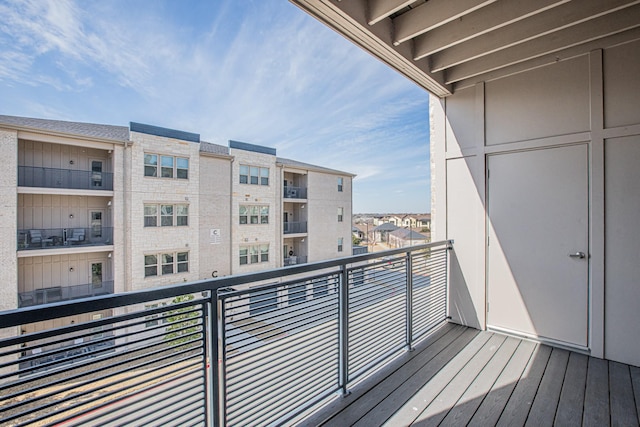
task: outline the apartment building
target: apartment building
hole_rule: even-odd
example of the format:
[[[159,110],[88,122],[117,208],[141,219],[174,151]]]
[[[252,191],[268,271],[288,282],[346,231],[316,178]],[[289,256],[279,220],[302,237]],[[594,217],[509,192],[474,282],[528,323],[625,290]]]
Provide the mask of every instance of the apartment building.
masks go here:
[[[136,123],[128,127],[57,121],[0,115],[0,153],[5,160],[0,187],[0,199],[5,208],[0,215],[0,248],[5,260],[0,276],[0,310],[4,310],[95,295],[124,292],[228,275],[247,273],[289,265],[341,257],[351,254],[352,174],[278,157],[275,149],[231,140],[228,147],[201,141],[199,134]],[[111,313],[93,313],[94,319]]]

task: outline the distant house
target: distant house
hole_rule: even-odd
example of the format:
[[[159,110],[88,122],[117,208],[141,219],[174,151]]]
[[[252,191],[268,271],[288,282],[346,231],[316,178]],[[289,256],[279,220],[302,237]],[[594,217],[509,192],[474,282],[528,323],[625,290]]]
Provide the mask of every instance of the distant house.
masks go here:
[[[416,228],[425,228],[429,231],[431,231],[431,214],[426,214],[422,215],[417,215],[416,218]]]
[[[388,244],[392,247],[400,248],[414,245],[418,245],[427,243],[431,240],[429,237],[411,230],[407,229],[400,228],[388,233]]]
[[[383,223],[373,229],[373,242],[388,242],[388,234],[398,229],[397,225],[390,223]]]

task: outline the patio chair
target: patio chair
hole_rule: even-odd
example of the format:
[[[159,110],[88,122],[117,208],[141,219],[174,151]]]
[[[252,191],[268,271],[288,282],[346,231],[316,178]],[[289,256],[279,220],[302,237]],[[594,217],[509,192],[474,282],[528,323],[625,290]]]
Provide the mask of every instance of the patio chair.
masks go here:
[[[53,243],[53,239],[51,238],[44,237],[41,230],[30,230],[29,233],[30,237],[30,241],[33,245],[34,244],[40,243],[42,247],[45,247],[47,243]]]
[[[66,240],[71,243],[69,244],[77,243],[81,242],[85,240],[85,230],[83,229],[74,229],[71,236]]]

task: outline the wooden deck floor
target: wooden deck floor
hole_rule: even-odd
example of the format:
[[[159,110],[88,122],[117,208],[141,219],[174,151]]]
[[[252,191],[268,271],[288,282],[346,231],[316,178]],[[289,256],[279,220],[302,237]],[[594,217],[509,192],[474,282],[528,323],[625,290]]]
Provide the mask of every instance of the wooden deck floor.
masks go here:
[[[408,353],[388,367],[354,388],[349,396],[338,400],[308,421],[313,425],[336,426],[465,426],[519,426],[523,425],[538,426],[638,426],[640,409],[640,368],[594,358],[576,353],[490,332],[483,332],[449,323],[418,346],[415,351]]]

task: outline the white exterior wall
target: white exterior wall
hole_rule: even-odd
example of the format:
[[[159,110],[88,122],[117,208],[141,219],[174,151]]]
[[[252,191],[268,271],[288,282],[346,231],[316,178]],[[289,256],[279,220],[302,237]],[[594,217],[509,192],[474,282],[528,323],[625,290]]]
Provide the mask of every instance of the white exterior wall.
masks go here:
[[[276,167],[276,157],[272,155],[239,149],[230,149],[230,153],[234,158],[232,165],[231,183],[232,187],[231,208],[231,231],[232,235],[231,256],[232,274],[239,274],[277,268],[282,257],[281,252],[279,234],[281,229],[280,224],[282,220],[280,209],[281,180],[280,169]],[[269,224],[239,224],[239,205],[249,205],[269,206]],[[240,165],[269,168],[269,186],[246,184],[240,184],[239,179]],[[269,244],[269,261],[252,264],[240,265],[239,256],[240,247],[258,245]]]
[[[231,231],[232,227],[231,220],[231,159],[200,155],[200,217],[199,221],[200,227],[199,237],[200,245],[200,279],[209,279],[214,276],[221,277],[231,274]]]
[[[487,82],[462,90],[443,100],[431,97],[432,178],[432,240],[455,239],[454,250],[451,254],[450,311],[454,321],[480,328],[486,328],[486,250],[488,219],[485,208],[487,200],[486,155],[587,143],[589,157],[589,263],[588,352],[595,355],[640,366],[640,333],[637,327],[640,309],[640,273],[636,255],[640,249],[640,230],[637,226],[637,214],[640,204],[638,163],[640,159],[640,70],[640,42],[636,41],[563,61],[541,68]]]
[[[352,215],[352,177],[347,175],[337,175],[309,170],[308,177],[308,203],[307,207],[308,229],[308,262],[313,262],[328,259],[350,256],[352,255],[352,225],[351,221]],[[343,221],[339,223],[337,217],[338,207],[344,207]],[[343,192],[338,191],[338,177],[343,177]],[[338,252],[338,238],[343,238],[343,252]]]
[[[18,148],[17,132],[0,130],[0,156],[3,160],[4,166],[0,172],[0,219],[0,234],[2,238],[0,242],[0,251],[3,261],[0,271],[0,310],[5,310],[17,308],[17,260],[16,256],[17,240],[17,196],[16,192],[17,184],[17,166]],[[0,330],[0,338],[2,333]]]
[[[126,282],[130,291],[196,280],[200,278],[199,271],[199,182],[200,178],[199,167],[199,144],[185,141],[134,132],[130,132],[132,144],[128,149],[131,161],[128,171],[127,214],[127,259],[129,263]],[[144,204],[189,204],[189,226],[155,227],[144,227]],[[189,158],[189,172],[188,179],[144,177],[144,157],[145,153]],[[161,275],[161,253],[189,252],[189,272]],[[145,254],[158,254],[158,276],[145,277],[144,258]]]

